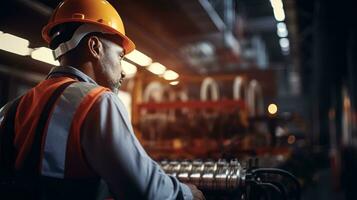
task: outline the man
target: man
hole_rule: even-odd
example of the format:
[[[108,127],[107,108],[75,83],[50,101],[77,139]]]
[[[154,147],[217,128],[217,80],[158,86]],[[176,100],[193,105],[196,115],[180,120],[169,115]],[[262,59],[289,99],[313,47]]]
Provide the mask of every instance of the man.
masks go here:
[[[119,199],[204,199],[202,193],[194,186],[181,183],[175,178],[165,174],[158,164],[149,157],[139,143],[133,132],[126,110],[116,94],[125,75],[121,67],[121,61],[124,56],[135,48],[134,44],[125,34],[123,24],[116,10],[106,0],[68,0],[61,3],[54,12],[48,25],[44,27],[42,35],[54,52],[55,57],[60,61],[61,66],[52,69],[47,78],[20,98],[4,106],[0,112],[1,133],[0,137],[1,196],[12,194],[11,199],[19,198],[34,199],[103,199],[108,197],[107,188],[112,197]]]

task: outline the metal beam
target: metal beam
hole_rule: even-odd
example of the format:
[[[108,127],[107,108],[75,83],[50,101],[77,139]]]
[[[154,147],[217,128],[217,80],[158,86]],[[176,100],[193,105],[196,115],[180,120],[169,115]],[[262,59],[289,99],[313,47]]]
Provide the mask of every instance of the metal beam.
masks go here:
[[[39,13],[47,17],[51,15],[53,10],[52,8],[40,2],[35,1],[31,0],[15,0],[23,5],[24,5],[38,13]]]
[[[24,70],[15,69],[9,66],[4,65],[0,64],[0,73],[17,78],[21,80],[22,80],[33,83],[38,83],[46,78],[46,75],[38,73],[36,73]]]
[[[212,21],[216,26],[218,30],[222,32],[226,29],[226,25],[212,6],[207,0],[198,0],[201,5],[207,13]]]

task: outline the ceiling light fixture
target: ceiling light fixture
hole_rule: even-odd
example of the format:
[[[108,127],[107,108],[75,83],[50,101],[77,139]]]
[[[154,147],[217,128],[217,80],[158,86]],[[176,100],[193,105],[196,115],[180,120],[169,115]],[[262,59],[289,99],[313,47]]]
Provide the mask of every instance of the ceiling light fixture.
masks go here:
[[[178,78],[179,77],[178,73],[177,73],[174,71],[170,70],[166,70],[163,75],[164,79],[167,80],[174,80]]]
[[[31,58],[37,60],[53,65],[58,66],[60,65],[59,61],[55,60],[51,49],[44,47],[34,49],[31,53]]]
[[[179,83],[179,81],[172,81],[168,84],[173,85],[178,85]]]
[[[275,19],[278,21],[284,21],[285,19],[285,14],[282,1],[280,0],[270,0],[271,4],[272,8],[273,6],[273,11]]]
[[[277,33],[279,37],[283,38],[288,36],[288,32],[286,24],[284,22],[280,22],[278,23],[277,24]]]
[[[143,53],[137,50],[135,50],[125,56],[128,59],[141,66],[150,66],[148,65],[152,64],[152,59]]]
[[[27,47],[29,46],[29,41],[20,37],[7,33],[4,33],[0,34],[0,49],[6,51],[17,54],[23,56],[30,55],[32,49]]]
[[[161,75],[165,72],[166,68],[165,66],[157,62],[152,63],[149,67],[148,65],[147,69],[148,70],[153,73],[157,75]]]

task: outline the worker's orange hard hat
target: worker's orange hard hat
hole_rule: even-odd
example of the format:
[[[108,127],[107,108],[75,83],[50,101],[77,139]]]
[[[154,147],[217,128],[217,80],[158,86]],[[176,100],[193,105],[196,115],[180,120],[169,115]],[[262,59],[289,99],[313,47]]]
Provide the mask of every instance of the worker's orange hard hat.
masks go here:
[[[73,22],[79,22],[92,24],[97,25],[101,28],[104,28],[107,32],[118,35],[123,40],[123,44],[122,44],[126,54],[134,50],[136,45],[125,35],[125,31],[123,23],[121,18],[118,13],[115,9],[110,3],[105,0],[65,0],[58,5],[48,23],[42,30],[42,37],[47,43],[51,43],[51,30],[56,26],[64,23]]]

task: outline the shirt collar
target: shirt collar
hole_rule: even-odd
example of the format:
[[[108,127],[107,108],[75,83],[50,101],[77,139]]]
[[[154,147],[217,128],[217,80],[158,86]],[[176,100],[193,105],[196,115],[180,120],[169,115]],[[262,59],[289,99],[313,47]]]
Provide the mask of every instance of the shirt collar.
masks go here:
[[[91,78],[87,75],[81,71],[73,67],[69,66],[59,66],[51,69],[50,73],[47,75],[46,79],[53,77],[60,76],[71,75],[76,77],[79,81],[92,83],[97,85],[97,83]]]

